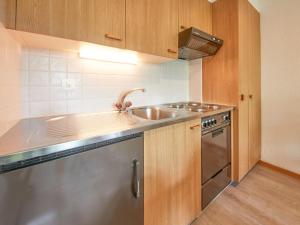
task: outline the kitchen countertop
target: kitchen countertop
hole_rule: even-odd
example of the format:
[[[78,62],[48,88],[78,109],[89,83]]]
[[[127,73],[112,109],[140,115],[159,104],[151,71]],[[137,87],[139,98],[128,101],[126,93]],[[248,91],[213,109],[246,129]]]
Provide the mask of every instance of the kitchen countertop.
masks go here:
[[[124,112],[120,113],[115,111],[110,112],[83,114],[77,114],[25,119],[22,120],[18,123],[0,138],[0,173],[11,170],[15,168],[24,167],[33,163],[27,160],[32,160],[36,163],[50,160],[50,158],[41,158],[51,154],[55,159],[62,152],[68,150],[90,145],[140,133],[149,130],[164,126],[212,115],[232,110],[234,107],[226,106],[220,106],[218,109],[205,112],[191,112],[184,109],[172,109],[165,106],[157,106],[165,110],[171,111],[177,113],[177,117],[160,120],[146,120],[133,115],[129,112]]]

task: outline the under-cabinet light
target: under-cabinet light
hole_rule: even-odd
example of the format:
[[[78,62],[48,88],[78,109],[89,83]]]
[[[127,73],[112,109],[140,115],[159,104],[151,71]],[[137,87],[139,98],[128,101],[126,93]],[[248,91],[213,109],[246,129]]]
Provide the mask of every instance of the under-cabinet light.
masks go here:
[[[112,62],[120,63],[133,64],[137,64],[138,62],[138,57],[136,52],[115,48],[103,46],[82,46],[80,49],[79,56],[82,58],[98,60]]]

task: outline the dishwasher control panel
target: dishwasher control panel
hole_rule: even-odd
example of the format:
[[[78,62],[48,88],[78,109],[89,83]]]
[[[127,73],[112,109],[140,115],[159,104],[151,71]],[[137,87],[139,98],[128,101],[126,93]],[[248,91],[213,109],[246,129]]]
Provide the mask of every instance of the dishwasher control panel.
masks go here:
[[[202,118],[202,124],[201,122],[202,128],[202,130],[204,130],[219,126],[221,125],[230,123],[231,119],[230,112],[225,112],[220,114],[214,115],[207,117]]]

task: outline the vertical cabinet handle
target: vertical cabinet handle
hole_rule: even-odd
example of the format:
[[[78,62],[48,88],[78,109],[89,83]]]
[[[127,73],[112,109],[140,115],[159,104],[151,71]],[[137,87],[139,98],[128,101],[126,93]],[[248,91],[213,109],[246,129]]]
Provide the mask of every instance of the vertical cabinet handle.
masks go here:
[[[132,187],[133,191],[133,195],[137,200],[140,196],[140,179],[139,170],[140,162],[136,159],[134,159],[133,162],[133,183]]]
[[[241,94],[240,99],[242,101],[244,101],[245,98],[244,94]]]

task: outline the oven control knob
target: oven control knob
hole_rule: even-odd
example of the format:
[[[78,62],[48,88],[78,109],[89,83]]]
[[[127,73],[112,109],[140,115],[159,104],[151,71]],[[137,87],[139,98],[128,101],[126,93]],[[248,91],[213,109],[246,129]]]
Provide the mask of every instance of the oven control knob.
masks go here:
[[[212,126],[213,125],[213,121],[211,120],[208,121],[208,126]]]
[[[217,120],[215,118],[213,122],[214,124],[215,126],[217,124]]]
[[[202,127],[205,128],[207,127],[207,121],[203,121],[205,122],[202,122]]]

